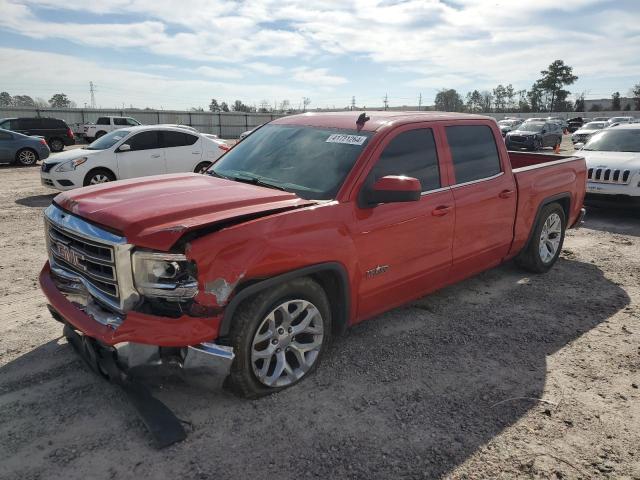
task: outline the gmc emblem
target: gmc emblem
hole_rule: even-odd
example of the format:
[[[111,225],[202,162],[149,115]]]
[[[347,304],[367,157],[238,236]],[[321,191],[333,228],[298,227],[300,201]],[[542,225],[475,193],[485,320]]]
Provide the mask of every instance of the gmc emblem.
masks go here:
[[[60,243],[56,243],[57,251],[58,255],[67,263],[81,269],[85,269],[81,261],[83,257],[67,246]]]

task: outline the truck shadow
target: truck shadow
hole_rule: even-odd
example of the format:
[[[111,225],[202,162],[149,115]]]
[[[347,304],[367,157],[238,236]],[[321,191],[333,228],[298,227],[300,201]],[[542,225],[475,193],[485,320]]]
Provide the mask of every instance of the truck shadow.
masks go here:
[[[224,392],[176,377],[153,380],[150,384],[157,396],[193,427],[188,441],[174,446],[168,456],[151,450],[145,431],[120,391],[87,371],[68,345],[50,342],[0,368],[0,403],[5,407],[0,432],[17,472],[47,470],[54,450],[57,472],[107,461],[127,478],[143,460],[145,476],[170,476],[200,472],[225,472],[221,477],[244,478],[265,470],[281,478],[300,478],[312,475],[321,478],[435,478],[447,474],[507,427],[514,424],[534,408],[544,409],[539,402],[518,397],[542,399],[545,394],[547,358],[612,316],[631,302],[624,290],[606,278],[596,265],[562,258],[547,275],[528,276],[510,263],[354,327],[335,340],[315,375],[294,388],[257,401],[244,401]],[[36,465],[28,463],[37,443],[41,447]],[[586,300],[597,290],[598,300]],[[82,457],[68,453],[82,449]],[[557,403],[561,398],[543,398]],[[27,410],[38,414],[19,415]]]
[[[36,207],[40,208],[47,207],[51,204],[53,199],[58,193],[53,193],[51,194],[47,194],[35,195],[17,199],[15,203],[23,206],[32,207]]]

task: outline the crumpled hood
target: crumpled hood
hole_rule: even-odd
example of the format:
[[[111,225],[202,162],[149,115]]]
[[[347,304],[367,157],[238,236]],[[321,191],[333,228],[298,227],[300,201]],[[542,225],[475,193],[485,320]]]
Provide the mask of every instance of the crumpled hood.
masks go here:
[[[640,152],[621,152],[599,151],[579,150],[578,154],[584,157],[588,168],[601,168],[624,169],[631,170],[632,175],[640,169]]]
[[[160,250],[168,250],[185,232],[234,218],[265,213],[312,204],[315,202],[302,199],[291,193],[254,185],[241,183],[205,175],[191,173],[152,176],[87,187],[62,193],[54,198],[54,202],[65,210],[86,220],[122,233],[133,245]]]

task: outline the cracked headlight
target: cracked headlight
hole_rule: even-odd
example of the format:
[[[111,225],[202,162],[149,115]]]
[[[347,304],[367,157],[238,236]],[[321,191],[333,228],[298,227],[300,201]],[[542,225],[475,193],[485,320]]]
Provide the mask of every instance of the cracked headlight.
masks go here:
[[[194,262],[188,260],[184,254],[171,254],[159,252],[137,251],[132,254],[132,263],[135,287],[143,296],[164,298],[170,300],[192,299],[198,292],[197,275],[196,267]]]
[[[58,166],[55,170],[57,172],[67,172],[75,170],[79,166],[83,164],[87,161],[87,157],[81,157],[76,159],[65,162]]]

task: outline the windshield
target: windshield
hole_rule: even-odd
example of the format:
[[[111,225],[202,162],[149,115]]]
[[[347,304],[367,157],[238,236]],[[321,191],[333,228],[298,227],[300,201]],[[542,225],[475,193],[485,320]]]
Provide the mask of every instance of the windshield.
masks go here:
[[[591,129],[589,130],[601,129],[605,128],[605,123],[603,122],[590,122],[581,127],[584,129]]]
[[[521,131],[536,132],[541,132],[544,126],[544,123],[525,122],[517,129]]]
[[[372,132],[362,132],[287,125],[266,125],[256,130],[222,157],[207,173],[239,181],[260,184],[293,192],[305,199],[330,199],[334,198],[343,182],[372,135]]]
[[[640,152],[640,129],[619,129],[609,130],[607,129],[593,135],[582,150],[599,151],[636,152]]]
[[[132,131],[125,129],[119,129],[104,135],[99,138],[86,147],[87,150],[103,150],[107,149],[111,147],[128,135]]]
[[[630,121],[629,117],[614,117],[610,119],[609,118],[609,123],[630,122],[628,121]]]

